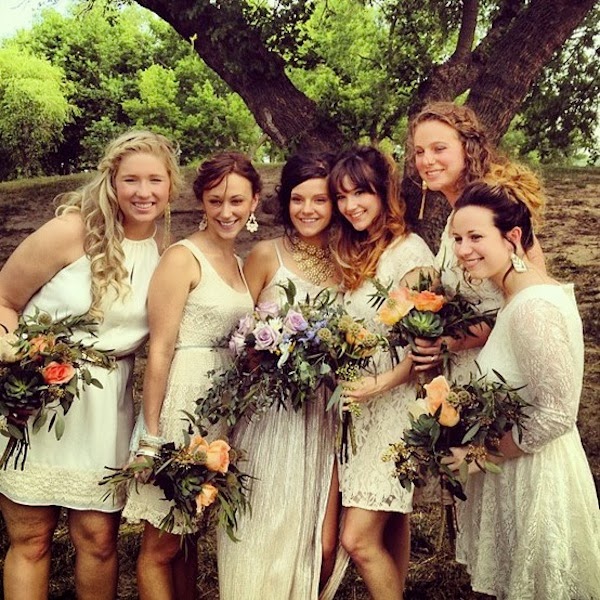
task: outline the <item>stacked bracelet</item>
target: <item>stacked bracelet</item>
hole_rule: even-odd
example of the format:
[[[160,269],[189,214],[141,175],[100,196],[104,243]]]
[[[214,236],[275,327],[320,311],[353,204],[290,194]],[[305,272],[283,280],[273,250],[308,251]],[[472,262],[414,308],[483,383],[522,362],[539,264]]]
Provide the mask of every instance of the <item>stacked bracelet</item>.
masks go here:
[[[158,452],[156,448],[152,448],[147,446],[140,446],[136,452],[136,456],[143,456],[152,458],[156,458],[158,454]]]
[[[142,446],[146,446],[152,448],[158,449],[167,442],[164,437],[159,436],[155,436],[145,432],[141,435],[139,445]]]

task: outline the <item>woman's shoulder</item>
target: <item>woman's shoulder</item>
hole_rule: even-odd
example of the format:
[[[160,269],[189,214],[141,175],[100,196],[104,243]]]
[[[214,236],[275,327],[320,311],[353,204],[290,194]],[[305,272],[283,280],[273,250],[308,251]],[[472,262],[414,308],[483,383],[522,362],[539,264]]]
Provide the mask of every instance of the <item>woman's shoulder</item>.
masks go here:
[[[280,237],[258,241],[252,247],[248,255],[248,258],[252,257],[254,259],[261,259],[272,258],[276,253],[277,245],[281,246],[283,238]]]
[[[433,254],[424,240],[417,233],[410,232],[391,241],[386,250],[387,253],[392,254],[400,254],[409,252],[412,254],[417,254],[422,255],[427,261],[433,261]]]

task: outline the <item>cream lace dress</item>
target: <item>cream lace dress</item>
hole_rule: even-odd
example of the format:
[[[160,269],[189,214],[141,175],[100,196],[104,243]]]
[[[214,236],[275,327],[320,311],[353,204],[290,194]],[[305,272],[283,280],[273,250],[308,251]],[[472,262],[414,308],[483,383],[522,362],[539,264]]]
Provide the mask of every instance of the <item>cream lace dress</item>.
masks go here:
[[[105,467],[122,467],[129,459],[129,443],[134,421],[132,386],[133,354],[146,339],[148,332],[146,304],[149,283],[159,259],[159,254],[154,238],[138,241],[125,239],[122,243],[131,291],[123,300],[114,300],[110,290],[103,301],[105,313],[96,338],[81,338],[94,343],[97,349],[110,351],[119,358],[113,371],[91,366],[92,375],[102,383],[103,389],[89,386],[74,403],[66,416],[64,436],[57,442],[54,431],[43,428],[36,434],[30,433],[31,444],[24,470],[9,468],[0,471],[0,492],[17,503],[36,506],[56,505],[74,509],[113,512],[122,509],[124,498],[102,500],[106,490],[97,484],[109,472]],[[55,317],[86,314],[91,304],[91,275],[89,258],[83,256],[61,270],[33,296],[24,310],[24,314],[32,314],[36,307]]]
[[[226,344],[222,347],[218,344],[229,335],[241,317],[253,310],[253,302],[249,291],[239,292],[227,285],[196,245],[185,239],[175,244],[186,247],[195,257],[201,268],[201,278],[199,284],[189,294],[183,313],[167,384],[167,388],[159,420],[159,434],[167,440],[179,444],[183,442],[183,433],[189,423],[182,411],[194,412],[195,402],[210,385],[212,380],[206,374],[212,370],[219,370],[230,362],[230,353]],[[158,528],[162,519],[166,516],[172,504],[166,500],[160,488],[149,483],[132,489],[123,514],[129,522],[147,521]],[[176,516],[173,534],[191,533],[183,529],[182,521]],[[217,425],[211,439],[221,437]]]
[[[532,405],[522,441],[513,433],[516,442],[527,455],[504,462],[499,475],[479,473],[469,477],[466,489],[467,501],[458,505],[459,528],[457,559],[467,565],[474,590],[508,600],[591,600],[600,598],[600,514],[593,479],[581,444],[576,422],[582,384],[584,353],[581,320],[578,313],[572,286],[537,285],[522,290],[500,312],[495,326],[478,359],[482,370],[494,378],[492,369],[498,370],[512,386],[526,386],[520,394]]]
[[[443,284],[451,289],[456,289],[459,285],[460,292],[468,299],[476,304],[481,312],[499,309],[503,302],[502,292],[488,279],[469,281],[465,279],[464,271],[458,264],[454,251],[454,241],[450,235],[451,214],[448,219],[446,226],[442,234],[439,250],[435,260],[436,267],[441,273],[441,279]],[[457,353],[452,358],[450,378],[459,385],[468,383],[472,374],[476,376],[479,375],[475,361],[481,348],[472,348]]]
[[[218,559],[220,594],[221,600],[308,600],[317,598],[321,561],[321,532],[330,487],[334,456],[335,423],[333,413],[325,411],[325,395],[319,392],[300,410],[272,410],[251,421],[240,423],[232,438],[236,446],[248,451],[248,461],[243,468],[254,477],[250,499],[252,512],[241,517],[236,535],[241,541],[233,543],[223,531],[218,531]],[[272,280],[262,291],[258,302],[273,301],[281,305],[285,302],[284,291],[276,285],[292,280],[296,286],[298,300],[308,294],[314,297],[321,289],[285,268],[276,244],[279,267]]]
[[[357,449],[356,454],[350,457],[349,461],[339,466],[342,505],[349,507],[357,507],[369,510],[407,513],[412,511],[412,493],[402,488],[397,478],[393,475],[394,463],[382,461],[382,456],[389,448],[389,444],[400,441],[405,428],[409,425],[408,404],[416,399],[416,390],[414,384],[404,384],[361,404],[361,415],[354,418]],[[383,252],[377,267],[376,278],[385,285],[392,283],[396,286],[406,274],[415,269],[433,267],[434,257],[424,241],[417,235],[412,234],[395,242]],[[344,299],[348,311],[355,317],[364,319],[367,328],[385,333],[385,327],[375,321],[376,311],[371,304],[370,297],[375,291],[373,284],[367,280],[359,289],[346,293]],[[375,356],[377,371],[384,372],[392,367],[389,352],[382,352]],[[401,360],[405,352],[403,348],[398,348]]]

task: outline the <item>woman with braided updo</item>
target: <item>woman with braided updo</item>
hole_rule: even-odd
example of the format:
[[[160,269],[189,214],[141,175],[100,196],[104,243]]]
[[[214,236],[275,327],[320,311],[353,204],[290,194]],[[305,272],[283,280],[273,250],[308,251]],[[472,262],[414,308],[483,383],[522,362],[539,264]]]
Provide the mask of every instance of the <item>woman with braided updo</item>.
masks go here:
[[[499,475],[483,472],[470,462],[465,502],[458,505],[457,559],[468,567],[474,590],[506,600],[589,599],[600,598],[600,514],[594,483],[576,425],[583,376],[584,354],[582,327],[572,284],[560,284],[533,263],[527,253],[534,243],[533,223],[540,206],[518,178],[513,177],[469,184],[455,204],[450,227],[459,263],[473,278],[491,280],[501,293],[504,303],[491,334],[476,360],[488,381],[499,381],[499,373],[530,404],[522,436],[514,428],[500,439],[499,455],[488,455],[486,459],[503,465]],[[467,454],[467,447],[452,448],[452,455],[444,460],[451,469],[458,471]]]
[[[420,179],[423,192],[421,215],[425,206],[427,190],[442,192],[451,208],[468,183],[487,178],[515,179],[533,204],[544,205],[545,197],[539,180],[533,172],[522,166],[508,161],[495,150],[487,138],[485,130],[474,113],[470,108],[449,102],[434,102],[427,105],[411,120],[407,143],[408,148],[407,169],[409,176]],[[477,371],[474,359],[490,333],[490,328],[484,324],[472,328],[473,334],[460,339],[446,338],[435,340],[416,339],[420,353],[414,356],[415,363],[422,364],[422,369],[437,368],[442,344],[454,353],[452,363],[452,377],[459,383],[465,383]],[[502,302],[502,295],[491,281],[465,278],[453,252],[454,243],[449,233],[449,220],[442,235],[435,265],[441,272],[442,283],[452,290],[459,285],[463,294],[478,305],[481,312],[497,310]],[[530,260],[544,270],[544,259],[536,237],[527,252]]]

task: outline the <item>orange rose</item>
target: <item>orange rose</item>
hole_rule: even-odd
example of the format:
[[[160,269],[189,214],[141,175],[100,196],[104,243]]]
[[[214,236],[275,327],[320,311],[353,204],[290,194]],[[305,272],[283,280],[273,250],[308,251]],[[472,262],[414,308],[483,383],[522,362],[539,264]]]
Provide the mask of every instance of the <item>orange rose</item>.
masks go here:
[[[429,291],[422,291],[414,296],[414,305],[417,310],[422,311],[430,311],[435,313],[441,310],[445,303],[445,297]]]
[[[218,489],[211,484],[203,484],[200,492],[196,498],[197,514],[201,513],[205,507],[209,506],[215,501],[218,494]]]
[[[40,336],[35,337],[30,340],[29,345],[29,357],[33,359],[37,355],[41,354],[47,350],[52,348],[54,344],[54,339],[51,337]]]
[[[191,454],[200,453],[198,452],[207,453],[209,446],[202,436],[198,435],[194,435],[191,439],[187,451]]]
[[[378,320],[386,326],[392,326],[408,314],[410,310],[415,307],[411,291],[406,287],[400,287],[390,292],[388,298],[378,312]]]
[[[430,414],[434,415],[439,408],[442,407],[439,418],[439,423],[444,426],[451,427],[455,426],[458,422],[460,417],[458,411],[446,401],[450,391],[450,387],[444,376],[441,375],[434,378],[429,384],[425,384],[427,408]]]
[[[229,454],[230,446],[223,440],[216,440],[211,442],[206,452],[206,466],[209,470],[222,473],[226,473],[230,463]]]
[[[44,381],[48,384],[63,384],[68,382],[75,376],[75,368],[70,363],[60,363],[53,361],[41,370]]]

